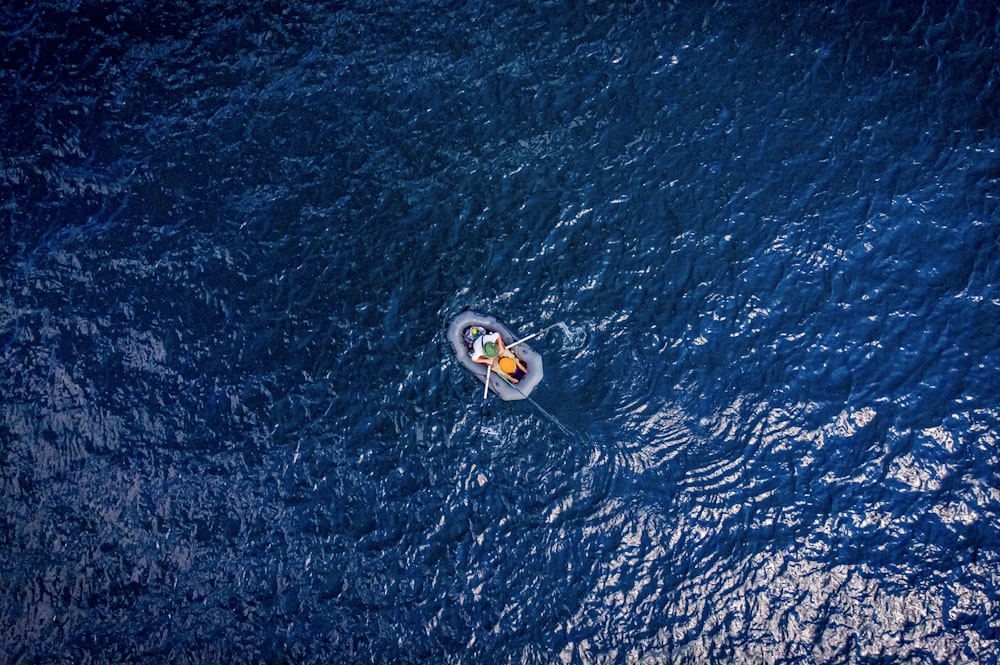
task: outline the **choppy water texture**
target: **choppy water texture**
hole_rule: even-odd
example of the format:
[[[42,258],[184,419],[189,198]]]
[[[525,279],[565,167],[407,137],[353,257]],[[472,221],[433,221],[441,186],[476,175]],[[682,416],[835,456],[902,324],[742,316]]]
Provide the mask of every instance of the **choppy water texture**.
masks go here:
[[[6,3],[0,11],[0,187],[2,191],[0,643],[0,663],[278,662],[303,663],[996,663],[1000,643],[1000,204],[1000,19],[994,2],[590,2],[106,3],[85,1]],[[526,403],[481,402],[480,385],[451,358],[443,330],[466,306],[495,314],[522,334],[561,322],[533,345],[546,357],[546,379]]]

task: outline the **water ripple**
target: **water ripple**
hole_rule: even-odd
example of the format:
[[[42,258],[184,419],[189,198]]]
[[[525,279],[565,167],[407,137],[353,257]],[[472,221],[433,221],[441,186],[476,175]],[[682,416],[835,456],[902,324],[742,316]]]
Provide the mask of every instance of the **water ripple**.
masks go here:
[[[2,5],[7,95],[0,101],[4,240],[0,245],[0,506],[5,520],[0,635],[11,662],[442,662],[553,663],[996,662],[1000,503],[997,463],[1000,344],[996,11],[967,3],[714,4],[532,3],[521,6],[392,2],[298,3],[278,13],[209,0],[155,16],[125,5],[99,15],[77,1]],[[526,334],[552,326],[535,346],[546,358],[546,380],[526,403],[482,402],[480,385],[454,362],[442,330],[466,306],[495,313]]]

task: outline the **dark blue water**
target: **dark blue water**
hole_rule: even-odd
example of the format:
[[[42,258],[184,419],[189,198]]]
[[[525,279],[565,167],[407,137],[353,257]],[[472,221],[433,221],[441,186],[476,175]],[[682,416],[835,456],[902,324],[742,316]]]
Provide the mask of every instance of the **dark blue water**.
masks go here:
[[[0,398],[0,663],[998,663],[1000,624],[1000,19],[993,2],[585,2],[111,3],[68,1],[7,3],[0,11]],[[467,306],[496,315],[523,335],[559,323],[533,344],[547,364],[533,403],[482,402],[481,386],[452,359],[444,328]]]

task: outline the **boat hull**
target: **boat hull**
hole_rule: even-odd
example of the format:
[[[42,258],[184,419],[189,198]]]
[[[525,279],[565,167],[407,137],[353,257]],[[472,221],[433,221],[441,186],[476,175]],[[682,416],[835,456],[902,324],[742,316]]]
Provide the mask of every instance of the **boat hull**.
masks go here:
[[[505,345],[509,346],[517,340],[507,327],[492,316],[484,315],[471,311],[466,311],[459,314],[449,325],[447,335],[460,364],[483,383],[487,380],[487,366],[473,361],[464,337],[465,330],[471,326],[480,326],[492,332],[499,332]],[[524,377],[516,384],[509,383],[498,372],[489,372],[489,389],[505,401],[525,399],[540,382],[544,375],[542,357],[526,343],[516,345],[512,352],[526,364],[528,370]]]

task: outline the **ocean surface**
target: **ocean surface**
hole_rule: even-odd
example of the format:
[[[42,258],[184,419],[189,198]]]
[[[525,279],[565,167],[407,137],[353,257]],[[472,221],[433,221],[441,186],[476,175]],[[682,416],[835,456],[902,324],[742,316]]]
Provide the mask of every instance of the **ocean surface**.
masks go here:
[[[1000,632],[1000,13],[994,1],[641,2],[361,0],[344,2],[15,0],[0,11],[0,665],[64,663],[605,663],[998,663]],[[450,319],[467,308],[497,316],[521,336],[552,327],[530,343],[545,359],[545,379],[527,401],[483,400],[481,384],[458,364],[444,335]]]

